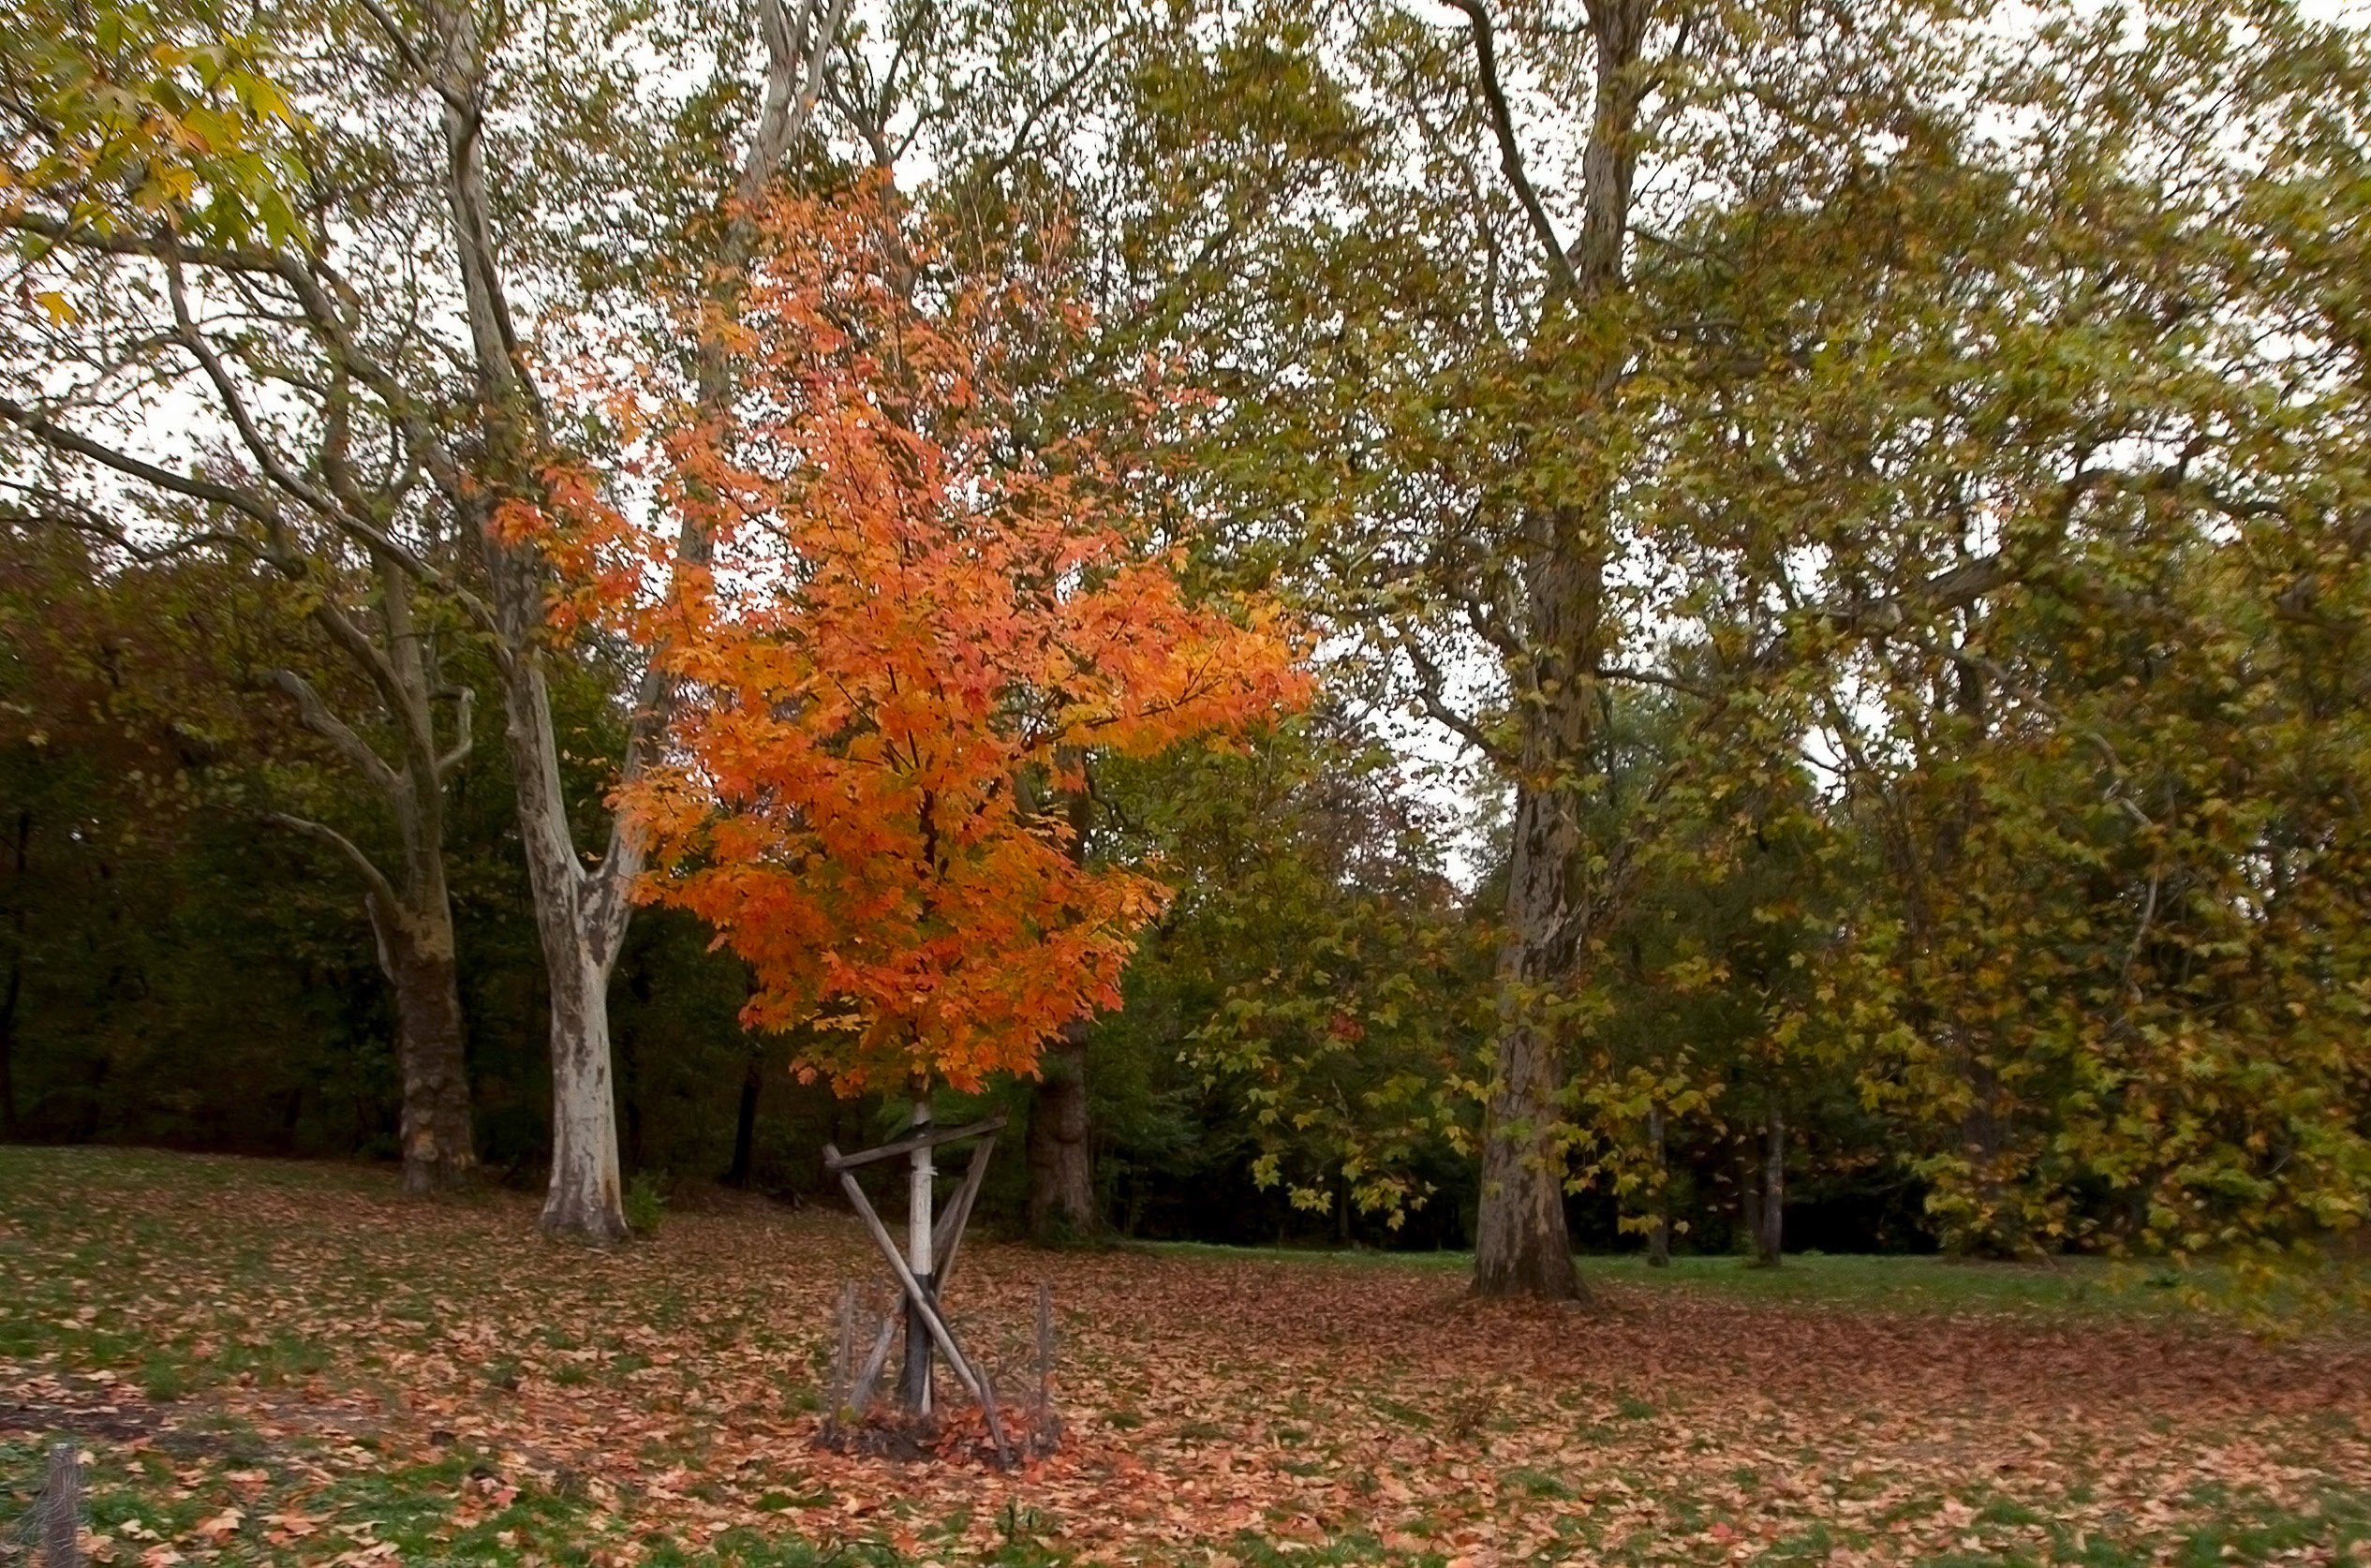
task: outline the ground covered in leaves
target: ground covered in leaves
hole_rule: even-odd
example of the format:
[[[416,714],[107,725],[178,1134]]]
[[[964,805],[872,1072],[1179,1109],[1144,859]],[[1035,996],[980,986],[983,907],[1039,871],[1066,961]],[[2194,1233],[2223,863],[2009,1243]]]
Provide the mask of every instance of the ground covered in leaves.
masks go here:
[[[840,1280],[873,1275],[852,1220],[754,1203],[671,1217],[655,1238],[612,1255],[538,1242],[526,1199],[408,1203],[379,1171],[97,1151],[0,1149],[0,1542],[37,1485],[45,1445],[62,1436],[89,1455],[92,1556],[100,1562],[874,1564],[974,1561],[1934,1563],[2371,1561],[2371,1346],[2350,1328],[2270,1341],[2082,1273],[1896,1260],[1800,1260],[1774,1276],[1705,1259],[1652,1279],[1631,1265],[1602,1267],[1595,1313],[1471,1304],[1454,1263],[1298,1259],[1188,1250],[1049,1255],[977,1244],[952,1293],[958,1325],[1017,1381],[1039,1279],[1057,1302],[1064,1451],[1012,1475],[966,1461],[904,1464],[819,1451],[820,1397]]]

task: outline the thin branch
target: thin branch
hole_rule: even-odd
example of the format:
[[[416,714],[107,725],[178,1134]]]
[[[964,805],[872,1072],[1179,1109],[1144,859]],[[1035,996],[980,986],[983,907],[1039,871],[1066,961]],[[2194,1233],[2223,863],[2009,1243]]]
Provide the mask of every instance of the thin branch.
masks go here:
[[[475,696],[474,688],[463,687],[457,691],[455,720],[457,732],[453,746],[436,759],[436,777],[440,782],[471,755],[474,742],[473,723]]]
[[[281,669],[273,673],[271,681],[296,703],[302,726],[330,743],[343,757],[373,781],[392,800],[401,803],[408,792],[406,781],[363,738],[332,711],[314,687],[296,672]]]
[[[272,527],[278,525],[277,510],[251,493],[198,477],[182,475],[135,457],[61,426],[39,412],[0,395],[0,419],[14,424],[52,448],[83,457],[170,493],[230,508]]]
[[[327,825],[287,813],[270,812],[265,815],[268,821],[329,847],[345,858],[365,882],[373,897],[382,902],[392,911],[402,909],[402,902],[392,883],[367,855],[348,839]]]
[[[1494,29],[1483,0],[1448,0],[1469,18],[1478,73],[1504,168],[1561,288],[1578,298],[1582,292],[1579,279],[1538,193],[1529,178],[1496,60]]]
[[[1428,716],[1453,732],[1496,765],[1512,771],[1517,760],[1469,717],[1451,707],[1442,694],[1445,680],[1441,670],[1416,641],[1399,627],[1386,625],[1382,629],[1399,651],[1408,658],[1417,676],[1417,696]]]

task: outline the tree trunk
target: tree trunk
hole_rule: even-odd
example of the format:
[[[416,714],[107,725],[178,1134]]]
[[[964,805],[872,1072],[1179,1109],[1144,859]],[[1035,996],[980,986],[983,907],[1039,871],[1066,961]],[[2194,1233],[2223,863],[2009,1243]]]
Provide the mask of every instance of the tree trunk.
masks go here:
[[[1598,884],[1581,851],[1577,778],[1595,770],[1590,754],[1599,715],[1598,672],[1605,650],[1605,574],[1613,491],[1609,481],[1594,480],[1560,499],[1527,506],[1519,540],[1519,614],[1494,632],[1521,718],[1520,748],[1511,762],[1516,801],[1513,855],[1498,976],[1498,1052],[1484,1123],[1474,1294],[1574,1300],[1586,1294],[1573,1264],[1562,1199],[1566,1158],[1557,1131],[1567,1071],[1552,998],[1575,996],[1584,980],[1578,960],[1594,927],[1608,916],[1618,890]],[[1586,355],[1594,365],[1579,383],[1594,391],[1580,408],[1559,407],[1554,428],[1519,433],[1542,463],[1564,464],[1570,419],[1606,418],[1625,361],[1619,343],[1567,332],[1622,288],[1643,77],[1634,69],[1645,31],[1648,0],[1606,0],[1588,10],[1596,57],[1593,127],[1583,155],[1581,231],[1567,248],[1522,172],[1520,148],[1496,73],[1487,7],[1466,5],[1505,170],[1524,203],[1551,274],[1540,344],[1550,353]]]
[[[1584,1299],[1585,1292],[1574,1264],[1563,1206],[1563,1153],[1557,1133],[1557,1098],[1563,1087],[1563,1064],[1547,1028],[1520,1021],[1502,1029],[1484,1132],[1474,1294],[1484,1296],[1527,1296],[1554,1300]],[[1502,991],[1513,988],[1502,966]]]
[[[607,970],[571,942],[553,964],[550,1037],[554,1091],[553,1145],[547,1194],[539,1223],[547,1235],[575,1236],[605,1245],[627,1239],[615,1104],[607,1005]]]
[[[482,448],[468,471],[446,450],[437,481],[457,513],[475,526],[486,564],[517,796],[517,816],[549,984],[554,1087],[553,1161],[541,1228],[605,1243],[625,1237],[605,988],[628,925],[642,849],[630,822],[614,821],[601,862],[589,873],[578,858],[569,823],[544,671],[553,588],[548,564],[532,544],[505,540],[492,523],[503,495],[541,498],[541,467],[558,448],[519,351],[496,237],[501,229],[485,183],[482,139],[487,67],[478,8],[452,0],[427,7],[435,46],[417,52],[434,59],[445,155],[444,184],[481,406]],[[725,319],[756,232],[759,200],[809,122],[847,1],[832,0],[819,19],[771,7],[761,29],[768,54],[763,109],[739,170],[713,301]],[[655,655],[633,695],[623,775],[630,782],[659,744],[674,700],[674,677]],[[712,328],[699,341],[698,396],[704,414],[729,419],[732,381],[727,335]],[[675,552],[683,566],[704,563],[708,544],[694,509],[684,515]]]
[[[1659,1104],[1650,1104],[1648,1124],[1654,1183],[1652,1221],[1648,1234],[1648,1265],[1653,1267],[1666,1267],[1669,1265],[1671,1230],[1668,1174],[1663,1109]]]
[[[600,1244],[618,1243],[630,1235],[624,1211],[606,989],[631,907],[619,881],[639,868],[630,842],[613,833],[607,863],[590,875],[579,865],[568,819],[547,688],[526,614],[539,613],[540,597],[521,591],[516,578],[538,570],[487,534],[488,569],[504,593],[506,614],[514,617],[517,651],[503,676],[507,737],[512,760],[516,812],[550,997],[549,1034],[553,1082],[552,1160],[541,1226],[547,1235],[574,1236]]]
[[[745,1191],[749,1187],[752,1176],[754,1133],[763,1088],[763,1057],[754,1052],[748,1062],[740,1090],[736,1114],[734,1147],[730,1166],[724,1177],[725,1185]]]
[[[921,1289],[935,1299],[936,1288],[933,1239],[935,1167],[930,1147],[915,1148],[909,1157],[909,1217],[908,1263]],[[906,1298],[905,1354],[900,1383],[901,1405],[909,1416],[921,1419],[931,1415],[933,1340],[919,1305],[910,1296]],[[916,1098],[910,1130],[916,1134],[928,1132],[933,1119],[927,1098]]]
[[[1778,1267],[1783,1258],[1783,1228],[1785,1197],[1786,1132],[1783,1115],[1773,1107],[1769,1117],[1756,1240],[1758,1264],[1765,1266]]]
[[[1754,1156],[1753,1143],[1749,1136],[1742,1143],[1732,1146],[1736,1162],[1740,1207],[1741,1233],[1730,1244],[1733,1251],[1750,1244],[1757,1248],[1763,1229],[1763,1195],[1762,1174]]]
[[[1483,1130],[1474,1294],[1570,1300],[1587,1297],[1572,1259],[1563,1199],[1566,1156],[1559,1132],[1567,1072],[1552,999],[1576,988],[1582,918],[1572,885],[1580,840],[1572,801],[1556,780],[1583,753],[1593,716],[1594,685],[1578,673],[1593,664],[1599,598],[1595,564],[1562,537],[1538,539],[1525,577],[1540,643],[1525,706],[1506,914],[1507,936],[1498,957],[1498,1047]],[[1563,519],[1540,518],[1531,526],[1563,536]]]
[[[1030,1178],[1028,1222],[1031,1237],[1043,1243],[1091,1236],[1097,1220],[1090,1154],[1087,1072],[1088,1023],[1079,1019],[1064,1026],[1042,1055],[1028,1132],[1027,1152]]]
[[[466,1064],[466,1028],[460,1000],[450,908],[440,897],[432,909],[411,911],[392,910],[373,896],[370,909],[381,967],[392,987],[396,1011],[396,1044],[402,1093],[401,1139],[405,1191],[416,1195],[452,1191],[465,1185],[477,1165]]]

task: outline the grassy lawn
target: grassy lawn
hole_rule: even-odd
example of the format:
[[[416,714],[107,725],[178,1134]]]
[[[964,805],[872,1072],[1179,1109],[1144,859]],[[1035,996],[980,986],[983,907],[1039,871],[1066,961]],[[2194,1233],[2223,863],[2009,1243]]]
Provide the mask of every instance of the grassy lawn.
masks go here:
[[[2027,1263],[1971,1261],[1931,1255],[1793,1254],[1777,1269],[1759,1267],[1741,1256],[1675,1256],[1665,1269],[1648,1267],[1642,1251],[1581,1257],[1578,1265],[1585,1281],[1624,1294],[1636,1291],[1709,1292],[1744,1302],[1910,1311],[2038,1312],[2102,1311],[2179,1321],[2195,1319],[2201,1297],[2216,1311],[2230,1294],[2215,1272],[2085,1258]],[[1143,1250],[1154,1255],[1223,1262],[1262,1260],[1341,1268],[1405,1268],[1464,1276],[1472,1269],[1472,1253],[1451,1250],[1411,1252],[1225,1247],[1196,1243],[1149,1243]]]
[[[613,1255],[537,1241],[531,1202],[509,1193],[437,1206],[405,1201],[385,1171],[111,1151],[0,1148],[0,1540],[37,1486],[47,1443],[67,1439],[90,1455],[93,1557],[110,1563],[1337,1563],[2189,1564],[2371,1561],[2371,1351],[2351,1324],[2272,1343],[2110,1270],[1959,1265],[1931,1259],[1801,1258],[1774,1272],[1706,1258],[1651,1272],[1633,1257],[1585,1263],[1602,1301],[1591,1313],[1464,1301],[1461,1259],[1168,1247],[1050,1255],[981,1245],[952,1291],[956,1327],[989,1364],[1020,1378],[1036,1281],[1049,1281],[1059,1311],[1064,1451],[1027,1472],[1002,1475],[964,1458],[911,1465],[824,1453],[812,1444],[839,1282],[875,1275],[845,1217],[744,1203],[671,1218],[655,1239]]]

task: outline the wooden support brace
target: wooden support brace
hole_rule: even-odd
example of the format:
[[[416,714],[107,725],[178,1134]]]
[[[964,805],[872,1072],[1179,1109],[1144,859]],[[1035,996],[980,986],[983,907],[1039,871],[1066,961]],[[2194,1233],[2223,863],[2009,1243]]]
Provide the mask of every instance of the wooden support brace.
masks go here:
[[[955,1269],[968,1220],[984,1180],[986,1164],[996,1144],[996,1134],[992,1130],[971,1155],[962,1183],[934,1229],[933,1256],[937,1263],[933,1286],[934,1294],[942,1294]]]
[[[1008,1117],[1000,1115],[984,1121],[918,1134],[851,1155],[840,1155],[834,1146],[826,1145],[823,1162],[827,1170],[837,1175],[863,1165],[908,1155],[916,1150],[996,1132],[1006,1125]]]
[[[991,1388],[964,1356],[927,1292],[917,1280],[883,1222],[878,1217],[862,1189],[830,1144],[824,1146],[825,1167],[836,1171],[845,1192],[931,1337],[934,1343],[967,1389],[981,1405],[1000,1464],[1009,1467],[1012,1458]]]
[[[947,1210],[940,1218],[934,1229],[933,1254],[941,1260],[931,1287],[934,1301],[942,1298],[946,1284],[954,1271],[970,1216],[983,1184],[986,1162],[997,1142],[992,1131],[972,1153],[962,1184]],[[900,1314],[897,1308],[882,1313],[873,1345],[853,1380],[847,1399],[852,1418],[860,1418],[868,1408],[879,1380],[886,1367]]]

